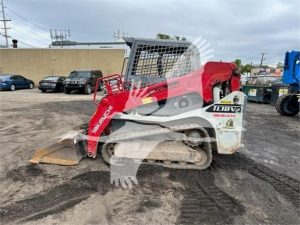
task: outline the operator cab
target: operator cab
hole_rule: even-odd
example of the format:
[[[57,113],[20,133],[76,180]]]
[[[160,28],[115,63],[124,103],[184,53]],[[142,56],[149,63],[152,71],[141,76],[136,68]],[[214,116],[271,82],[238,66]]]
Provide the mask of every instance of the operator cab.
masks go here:
[[[200,67],[200,63],[199,50],[191,42],[185,41],[156,40],[150,39],[123,38],[127,44],[131,48],[131,52],[128,61],[127,69],[125,75],[125,82],[138,84],[140,82],[144,85],[159,83],[165,81],[169,78],[181,76],[192,72]]]

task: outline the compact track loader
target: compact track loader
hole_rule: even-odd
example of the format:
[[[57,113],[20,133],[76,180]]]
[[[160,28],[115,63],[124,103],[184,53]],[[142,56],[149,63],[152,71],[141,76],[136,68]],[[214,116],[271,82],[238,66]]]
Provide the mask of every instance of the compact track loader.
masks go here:
[[[37,150],[31,159],[31,163],[50,163],[64,165],[76,165],[84,157],[96,158],[100,153],[105,162],[110,163],[113,157],[125,158],[141,160],[145,163],[150,163],[172,168],[191,169],[205,169],[212,163],[212,151],[222,154],[231,154],[241,147],[243,116],[245,105],[244,94],[240,92],[240,73],[235,64],[222,62],[208,62],[201,67],[199,63],[200,59],[198,47],[186,41],[163,41],[159,40],[126,38],[126,43],[131,49],[127,64],[125,75],[115,74],[98,79],[97,86],[101,83],[105,88],[105,94],[100,100],[95,91],[93,100],[97,107],[88,124],[80,126],[60,141],[51,146]]]

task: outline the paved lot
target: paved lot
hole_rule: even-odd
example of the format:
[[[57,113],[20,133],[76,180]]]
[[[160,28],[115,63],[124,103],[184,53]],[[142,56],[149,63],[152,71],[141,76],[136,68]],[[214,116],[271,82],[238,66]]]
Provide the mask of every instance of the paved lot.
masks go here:
[[[125,190],[110,185],[109,167],[100,159],[92,160],[84,159],[79,166],[69,167],[46,165],[33,166],[27,163],[35,149],[52,143],[74,127],[88,121],[95,108],[90,96],[75,94],[52,93],[42,94],[35,89],[10,92],[0,92],[1,121],[0,134],[1,149],[0,154],[0,185],[1,219],[3,223],[46,224],[236,224],[300,224],[299,214],[300,196],[299,186],[300,182],[299,149],[299,116],[292,118],[280,117],[272,106],[248,103],[246,119],[247,123],[244,139],[245,147],[232,156],[216,156],[211,168],[204,171],[174,170],[153,166],[141,166],[138,176],[139,185],[130,190]]]

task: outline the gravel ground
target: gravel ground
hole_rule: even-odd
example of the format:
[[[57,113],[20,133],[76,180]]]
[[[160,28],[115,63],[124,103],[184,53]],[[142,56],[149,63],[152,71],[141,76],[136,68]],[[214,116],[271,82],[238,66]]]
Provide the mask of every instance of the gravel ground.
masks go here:
[[[109,167],[99,158],[95,160],[83,159],[79,166],[68,167],[52,165],[30,165],[28,162],[35,149],[51,144],[74,127],[88,121],[95,109],[90,96],[76,94],[50,93],[43,94],[35,90],[20,90],[13,92],[0,92],[1,121],[0,134],[1,147],[0,156],[0,177],[1,223],[6,224],[126,224],[299,224],[300,187],[299,144],[299,115],[292,118],[279,116],[271,105],[248,103],[246,118],[247,123],[244,139],[245,147],[233,155],[216,155],[211,167],[205,171],[175,170],[152,166],[141,165],[137,178],[140,183],[129,191],[110,185]]]

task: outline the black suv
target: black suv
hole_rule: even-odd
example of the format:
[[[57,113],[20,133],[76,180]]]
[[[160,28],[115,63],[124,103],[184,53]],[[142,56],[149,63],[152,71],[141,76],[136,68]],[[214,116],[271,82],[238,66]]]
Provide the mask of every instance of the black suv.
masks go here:
[[[101,81],[100,83],[96,90],[96,83],[98,78],[102,78],[102,72],[99,70],[74,70],[76,71],[72,71],[67,79],[65,79],[64,84],[64,91],[66,94],[70,94],[72,90],[78,90],[85,93],[86,94],[91,94],[92,91],[98,91],[102,91],[103,87],[103,85]]]

